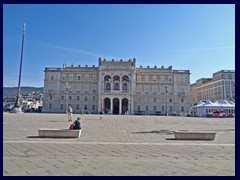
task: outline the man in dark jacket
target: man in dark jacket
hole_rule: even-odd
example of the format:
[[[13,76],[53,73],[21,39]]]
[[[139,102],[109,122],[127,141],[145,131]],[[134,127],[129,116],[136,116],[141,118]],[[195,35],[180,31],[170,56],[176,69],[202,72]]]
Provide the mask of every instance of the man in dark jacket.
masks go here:
[[[74,121],[72,125],[74,125],[74,129],[81,129],[80,117],[77,117],[77,120]]]

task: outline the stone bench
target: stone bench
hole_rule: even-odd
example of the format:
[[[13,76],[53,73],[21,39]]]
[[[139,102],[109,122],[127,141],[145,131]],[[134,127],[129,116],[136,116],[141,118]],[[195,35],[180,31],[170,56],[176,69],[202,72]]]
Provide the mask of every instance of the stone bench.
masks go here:
[[[61,129],[56,129],[46,128],[42,128],[38,130],[39,136],[42,137],[46,137],[63,138],[80,138],[81,134],[81,130],[77,130]]]
[[[213,132],[204,132],[196,131],[198,132],[188,131],[175,131],[174,134],[176,140],[214,140],[215,138],[215,134],[217,133]]]

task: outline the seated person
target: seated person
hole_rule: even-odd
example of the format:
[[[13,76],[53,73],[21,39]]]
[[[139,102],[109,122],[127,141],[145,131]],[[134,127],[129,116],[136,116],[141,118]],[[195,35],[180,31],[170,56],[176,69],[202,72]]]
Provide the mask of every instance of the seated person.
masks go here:
[[[72,124],[74,127],[74,129],[81,129],[80,121],[80,117],[77,117],[77,121],[76,119]]]

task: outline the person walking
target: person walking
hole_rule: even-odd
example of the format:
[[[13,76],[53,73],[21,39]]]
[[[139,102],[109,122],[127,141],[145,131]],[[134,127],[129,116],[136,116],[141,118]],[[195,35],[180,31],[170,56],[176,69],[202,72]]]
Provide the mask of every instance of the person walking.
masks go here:
[[[104,119],[103,118],[103,110],[101,110],[100,113],[100,120]]]
[[[73,110],[71,106],[69,106],[68,111],[68,121],[72,121],[72,116]]]

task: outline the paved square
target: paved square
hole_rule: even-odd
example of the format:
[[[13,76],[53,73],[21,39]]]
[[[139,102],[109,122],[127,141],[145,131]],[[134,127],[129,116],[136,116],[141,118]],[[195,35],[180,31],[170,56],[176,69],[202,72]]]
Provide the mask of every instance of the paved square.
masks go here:
[[[224,118],[220,119],[210,118],[174,117],[155,116],[105,115],[101,121],[99,115],[83,115],[81,119],[82,133],[81,138],[38,138],[38,128],[58,128],[63,129],[68,128],[70,124],[67,120],[67,114],[26,114],[13,114],[3,113],[3,176],[41,176],[45,175],[54,176],[82,176],[101,175],[112,176],[140,175],[144,176],[148,175],[153,176],[206,176],[235,176],[235,118]],[[173,131],[177,130],[202,131],[216,131],[216,137],[214,141],[186,141],[174,140]],[[73,114],[74,120],[79,115]]]

